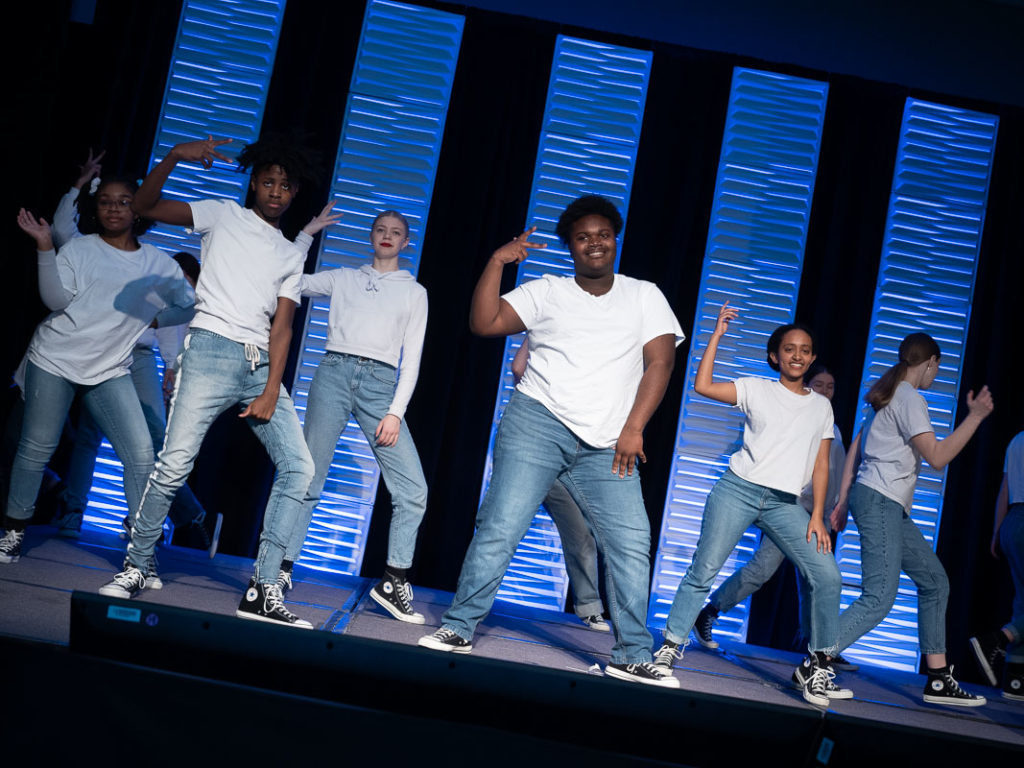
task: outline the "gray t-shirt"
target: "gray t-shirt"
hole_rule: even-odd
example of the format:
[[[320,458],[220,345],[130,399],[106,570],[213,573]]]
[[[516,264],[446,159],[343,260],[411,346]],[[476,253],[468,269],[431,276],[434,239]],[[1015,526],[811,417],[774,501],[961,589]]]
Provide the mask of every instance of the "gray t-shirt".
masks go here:
[[[898,386],[891,401],[871,417],[862,430],[862,460],[857,478],[858,482],[901,504],[908,513],[911,507],[917,478],[920,470],[921,458],[910,442],[916,435],[934,431],[926,402],[919,392],[904,380]]]

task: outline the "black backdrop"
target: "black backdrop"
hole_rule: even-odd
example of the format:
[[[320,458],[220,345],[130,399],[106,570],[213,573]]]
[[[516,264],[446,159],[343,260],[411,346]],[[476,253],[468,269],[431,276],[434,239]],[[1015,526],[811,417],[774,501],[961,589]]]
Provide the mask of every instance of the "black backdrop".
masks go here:
[[[836,420],[850,440],[904,99],[910,95],[999,114],[1001,121],[965,364],[963,391],[989,383],[998,409],[949,470],[938,552],[954,585],[948,616],[950,658],[966,661],[965,638],[1008,619],[1011,591],[1005,566],[987,555],[992,513],[1006,444],[1024,425],[1016,339],[1022,329],[1016,302],[1024,285],[1019,227],[1024,209],[1024,110],[789,66],[633,39],[435,2],[467,18],[418,277],[432,300],[420,378],[407,418],[421,454],[431,493],[412,576],[416,584],[452,590],[473,528],[503,347],[501,341],[473,338],[466,321],[472,288],[490,250],[523,228],[556,34],[567,33],[654,50],[654,61],[620,270],[660,285],[689,336],[693,322],[732,66],[752,66],[830,81],[830,90],[797,316],[817,329],[820,359],[837,372]],[[69,0],[26,8],[28,34],[18,36],[8,52],[10,72],[17,72],[9,164],[17,181],[3,229],[9,250],[5,300],[14,307],[2,351],[5,370],[13,370],[43,309],[36,292],[33,249],[12,224],[15,207],[25,205],[46,216],[72,179],[89,146],[108,149],[107,168],[142,176],[146,170],[180,9],[179,2],[137,3],[99,0],[92,25],[68,22]],[[363,11],[361,3],[289,3],[265,113],[265,128],[303,127],[329,164],[334,158]],[[203,503],[227,516],[222,550],[252,556],[272,470],[255,438],[229,413],[209,435],[191,481]],[[687,353],[684,343],[665,400],[647,428],[643,488],[654,533],[660,530]],[[785,574],[754,598],[750,640],[785,647],[792,639],[794,598],[791,579]],[[363,568],[365,575],[378,574],[384,565],[389,501],[381,484]],[[285,227],[290,235],[322,204],[327,186],[302,190]]]

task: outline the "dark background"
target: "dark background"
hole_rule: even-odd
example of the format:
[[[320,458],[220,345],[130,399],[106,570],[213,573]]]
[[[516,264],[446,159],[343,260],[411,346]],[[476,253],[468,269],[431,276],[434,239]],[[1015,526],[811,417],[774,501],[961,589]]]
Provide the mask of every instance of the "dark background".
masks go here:
[[[1019,302],[1024,279],[1019,231],[1024,212],[1024,87],[1020,83],[1024,7],[1019,2],[855,3],[659,3],[647,0],[605,8],[573,0],[523,0],[514,6],[520,17],[494,11],[501,3],[481,1],[468,4],[421,3],[465,14],[466,23],[418,276],[432,300],[421,374],[407,417],[421,454],[431,494],[411,578],[415,584],[452,590],[472,532],[504,343],[470,336],[466,321],[472,288],[490,251],[524,226],[556,34],[566,33],[655,51],[620,270],[659,285],[690,335],[733,66],[750,66],[829,81],[830,90],[797,316],[817,331],[819,358],[837,373],[836,421],[850,440],[904,100],[911,95],[1001,116],[961,391],[990,385],[998,409],[949,469],[938,552],[953,582],[947,623],[950,657],[967,679],[976,673],[967,659],[966,638],[1007,620],[1012,592],[1005,566],[987,553],[1005,446],[1024,425],[1020,379]],[[90,24],[71,21],[71,12],[93,4],[57,0],[26,6],[20,28],[10,27],[7,171],[12,182],[4,225],[8,274],[2,293],[13,310],[2,348],[3,371],[12,372],[44,310],[38,299],[32,244],[12,225],[18,205],[48,217],[90,148],[106,148],[105,170],[143,176],[147,170],[181,3],[96,0]],[[264,129],[304,128],[329,162],[335,156],[364,4],[289,0],[264,119]],[[273,471],[257,441],[229,414],[210,432],[191,481],[207,508],[226,513],[222,551],[252,556]],[[684,343],[665,400],[646,431],[643,487],[656,543],[669,474],[688,347]],[[788,647],[796,614],[791,577],[784,574],[754,598],[749,641]],[[363,569],[374,576],[384,568],[389,500],[381,483]],[[290,236],[317,210],[327,190],[303,188],[284,227]]]

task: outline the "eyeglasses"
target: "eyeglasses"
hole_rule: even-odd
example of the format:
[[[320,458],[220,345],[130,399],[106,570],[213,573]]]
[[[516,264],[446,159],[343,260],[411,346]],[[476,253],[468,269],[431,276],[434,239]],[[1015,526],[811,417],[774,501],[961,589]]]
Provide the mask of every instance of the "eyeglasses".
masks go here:
[[[118,200],[104,199],[98,200],[96,204],[99,209],[125,209],[130,208],[132,201],[129,197],[124,199],[116,199]]]

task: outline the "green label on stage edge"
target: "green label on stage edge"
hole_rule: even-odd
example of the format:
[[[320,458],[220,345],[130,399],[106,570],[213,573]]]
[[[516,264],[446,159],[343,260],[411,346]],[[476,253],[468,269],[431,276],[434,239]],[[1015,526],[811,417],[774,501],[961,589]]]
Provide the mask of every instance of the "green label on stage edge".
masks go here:
[[[124,607],[109,604],[106,618],[116,620],[137,623],[139,623],[141,618],[141,610],[139,609]]]

